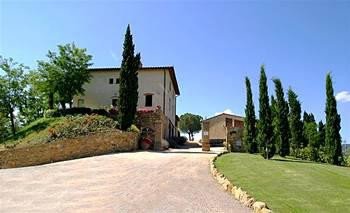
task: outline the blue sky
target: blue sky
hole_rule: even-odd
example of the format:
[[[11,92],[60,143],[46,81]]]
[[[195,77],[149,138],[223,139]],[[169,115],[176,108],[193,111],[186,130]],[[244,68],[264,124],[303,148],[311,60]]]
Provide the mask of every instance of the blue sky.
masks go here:
[[[52,1],[8,1],[0,0],[0,55],[12,58],[35,69],[37,60],[44,59],[48,50],[55,50],[57,44],[75,42],[78,46],[86,48],[93,57],[94,67],[120,66],[123,37],[127,24],[131,24],[136,49],[141,52],[143,66],[174,65],[182,94],[178,99],[178,115],[188,111],[208,117],[228,109],[237,114],[244,115],[245,93],[244,76],[250,76],[255,104],[258,107],[257,97],[259,72],[261,64],[265,64],[268,79],[279,77],[282,81],[285,91],[291,86],[299,96],[303,110],[314,113],[317,120],[324,119],[325,99],[325,76],[328,71],[332,72],[335,92],[340,93],[338,107],[342,120],[342,138],[350,142],[350,45],[350,1],[237,1],[165,1]],[[272,95],[274,88],[269,79],[269,90]]]

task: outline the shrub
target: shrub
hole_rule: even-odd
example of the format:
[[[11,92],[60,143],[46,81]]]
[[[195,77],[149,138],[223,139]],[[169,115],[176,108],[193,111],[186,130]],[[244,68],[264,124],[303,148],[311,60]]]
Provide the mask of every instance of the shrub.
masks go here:
[[[179,145],[183,145],[187,142],[187,138],[183,136],[179,136],[181,137],[173,137],[173,138],[177,143]]]
[[[319,156],[317,151],[318,150],[310,147],[307,147],[303,149],[300,152],[300,157],[304,160],[315,161],[319,161]]]
[[[133,124],[133,125],[130,126],[127,130],[127,131],[132,132],[138,133],[139,135],[140,131],[139,128]]]
[[[109,111],[109,112],[104,109],[94,109],[82,107],[77,107],[73,108],[69,108],[64,110],[62,109],[57,109],[47,110],[43,116],[47,118],[64,116],[73,115],[89,115],[93,114],[110,117],[115,118],[116,118],[116,112],[115,112],[112,110]]]
[[[92,109],[91,112],[91,114],[94,114],[103,116],[107,116],[108,118],[109,114],[105,109]]]
[[[182,145],[183,145],[187,142],[187,138],[183,136],[179,137],[172,137],[167,140],[169,143],[169,147],[173,148],[177,148]]]
[[[116,109],[112,108],[107,112],[109,112],[109,116],[114,119],[117,119],[118,117],[118,111]]]
[[[45,118],[60,117],[61,115],[59,111],[60,110],[54,109],[50,109],[46,111],[45,110],[44,116]]]
[[[344,164],[345,166],[350,167],[350,155],[346,156],[344,158]]]
[[[320,148],[318,152],[318,161],[321,162],[325,163],[327,158],[327,156],[323,148]]]
[[[117,127],[118,123],[115,121],[113,119],[98,115],[84,115],[86,116],[67,117],[65,121],[54,126],[48,129],[49,134],[48,135],[48,141],[50,141],[61,138],[73,138],[78,136],[85,135],[95,132],[101,132],[113,130]]]
[[[80,115],[78,114],[82,115],[89,114],[87,115],[91,114],[92,110],[90,108],[82,107],[75,107],[73,108],[69,108],[64,110],[62,109],[59,110],[61,115],[65,116],[68,115]]]
[[[169,147],[172,148],[178,148],[179,146],[177,142],[174,138],[170,138],[167,140],[169,143]]]

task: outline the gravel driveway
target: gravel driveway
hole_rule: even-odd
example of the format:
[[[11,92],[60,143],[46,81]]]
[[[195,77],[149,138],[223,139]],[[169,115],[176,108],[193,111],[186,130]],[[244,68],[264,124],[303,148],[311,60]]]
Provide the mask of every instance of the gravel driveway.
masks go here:
[[[243,207],[227,193],[223,191],[211,176],[209,170],[209,160],[214,154],[204,154],[193,148],[166,152],[142,152],[114,154],[67,161],[32,167],[0,170],[0,212],[108,212],[250,212],[248,208]]]

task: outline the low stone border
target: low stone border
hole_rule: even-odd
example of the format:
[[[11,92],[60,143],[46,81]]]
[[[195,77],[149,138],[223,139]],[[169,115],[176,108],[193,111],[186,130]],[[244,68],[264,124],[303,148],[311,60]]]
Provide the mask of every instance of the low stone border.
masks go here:
[[[232,184],[224,175],[219,172],[218,171],[214,163],[218,157],[229,152],[225,151],[220,153],[212,159],[210,161],[210,167],[211,173],[213,176],[223,188],[226,192],[227,191],[232,194],[236,200],[237,200],[245,206],[250,208],[256,213],[272,213],[272,209],[271,211],[267,206],[265,202],[258,201],[247,193],[248,192],[244,191],[239,187]]]

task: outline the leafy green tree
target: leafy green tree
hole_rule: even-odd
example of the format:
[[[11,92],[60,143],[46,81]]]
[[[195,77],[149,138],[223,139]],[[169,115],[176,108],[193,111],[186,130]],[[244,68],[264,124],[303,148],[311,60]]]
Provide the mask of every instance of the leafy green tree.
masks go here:
[[[58,68],[52,62],[38,61],[38,67],[37,72],[32,73],[33,79],[32,77],[33,81],[32,83],[35,89],[36,90],[40,92],[40,94],[46,97],[47,103],[49,109],[54,109],[55,107],[55,99],[57,103],[59,98],[57,92],[60,85],[60,83],[64,77],[63,72]]]
[[[47,98],[44,93],[43,93],[37,88],[36,84],[38,77],[37,72],[31,71],[30,73],[26,75],[27,81],[28,83],[26,96],[24,102],[24,104],[21,115],[22,119],[22,122],[25,124],[32,122],[39,118],[43,117],[45,109],[47,109]]]
[[[4,142],[6,140],[4,139],[8,137],[8,124],[9,122],[7,117],[4,113],[0,111],[0,143]]]
[[[23,65],[24,64],[19,64],[11,58],[7,59],[0,56],[0,69],[4,71],[5,75],[0,76],[0,111],[10,118],[12,135],[16,135],[16,122],[15,111],[22,112],[24,102],[26,95],[26,90],[27,82],[24,74],[24,70],[28,68]]]
[[[130,30],[130,26],[128,24],[126,32],[123,47],[123,58],[121,66],[120,77],[118,111],[119,109],[119,121],[121,129],[125,130],[131,126],[134,121],[137,108],[138,94],[138,70],[141,65],[141,58],[140,53],[134,55],[134,49],[133,38]]]
[[[277,126],[278,138],[277,140],[279,145],[279,149],[278,151],[280,156],[284,157],[288,155],[289,155],[290,148],[289,141],[289,134],[288,113],[288,105],[284,97],[284,93],[281,81],[278,79],[274,79],[273,81],[275,85],[275,91],[277,99],[276,102],[276,114]]]
[[[260,148],[260,152],[262,152],[263,157],[267,159],[271,158],[274,156],[276,149],[275,145],[273,142],[273,131],[272,124],[271,111],[269,101],[268,91],[267,80],[264,68],[264,66],[261,66],[261,70],[259,86],[259,111],[258,134],[258,140]]]
[[[200,115],[197,115],[189,113],[186,113],[180,116],[179,127],[180,131],[188,134],[190,142],[191,140],[192,142],[194,138],[193,137],[194,133],[198,133],[201,129],[201,123],[203,119]]]
[[[333,88],[332,79],[329,72],[326,77],[326,107],[325,111],[326,115],[325,138],[325,150],[327,158],[327,162],[337,165],[340,165],[342,161],[342,155],[341,140],[340,131],[341,127],[340,124],[341,120],[340,116],[337,111],[337,105],[335,97]]]
[[[246,146],[249,153],[257,153],[258,151],[258,147],[256,139],[256,121],[254,105],[252,98],[252,94],[250,81],[248,77],[246,77],[245,80],[246,85],[247,99],[245,111],[244,125],[243,140]]]
[[[306,138],[308,142],[308,146],[310,147],[311,151],[311,156],[309,156],[309,160],[316,161],[318,160],[319,144],[318,138],[317,125],[315,121],[311,121],[306,123],[305,134]]]
[[[319,142],[318,143],[320,147],[324,147],[325,145],[325,126],[321,120],[318,125],[318,138]]]
[[[303,140],[303,124],[301,120],[301,105],[295,92],[290,88],[288,91],[288,99],[290,111],[289,114],[289,123],[291,134],[290,143],[292,151],[293,156],[295,156],[295,157],[299,155],[299,149],[301,148],[301,144]]]
[[[302,146],[303,148],[307,147],[309,143],[307,133],[306,127],[307,129],[307,124],[311,122],[315,122],[315,119],[313,114],[312,113],[308,114],[305,110],[303,116],[303,141]]]
[[[73,42],[72,44],[58,45],[58,53],[49,51],[47,55],[49,62],[39,62],[39,71],[44,82],[46,82],[41,85],[46,89],[48,95],[50,108],[52,107],[54,92],[57,92],[60,104],[64,110],[67,102],[72,108],[72,101],[74,96],[79,94],[83,94],[84,90],[83,85],[91,80],[91,75],[87,67],[92,65],[91,61],[93,56],[87,54],[87,50],[83,48],[78,48]]]

